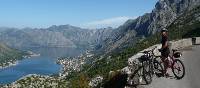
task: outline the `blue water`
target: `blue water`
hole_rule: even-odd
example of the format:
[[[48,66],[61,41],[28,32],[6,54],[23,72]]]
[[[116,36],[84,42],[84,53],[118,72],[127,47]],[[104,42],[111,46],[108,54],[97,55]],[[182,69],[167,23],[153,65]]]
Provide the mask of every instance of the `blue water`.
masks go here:
[[[36,53],[40,53],[41,55],[37,57],[26,58],[18,62],[18,64],[14,66],[9,67],[4,69],[0,69],[0,84],[7,84],[13,82],[26,75],[31,74],[49,75],[56,74],[60,72],[61,68],[61,66],[55,63],[57,58],[60,57],[67,56],[71,56],[71,57],[79,55],[83,50],[71,48],[28,48],[23,50],[30,50]]]

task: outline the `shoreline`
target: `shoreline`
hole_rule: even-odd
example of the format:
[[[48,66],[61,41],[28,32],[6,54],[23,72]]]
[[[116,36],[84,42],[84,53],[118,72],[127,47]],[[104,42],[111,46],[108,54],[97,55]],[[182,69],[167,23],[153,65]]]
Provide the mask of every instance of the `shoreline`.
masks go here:
[[[2,64],[7,64],[5,65],[0,65],[0,70],[3,69],[14,66],[16,66],[19,62],[20,61],[24,59],[28,59],[32,57],[37,57],[41,55],[39,54],[34,53],[31,51],[27,51],[27,54],[22,56],[21,58],[23,59],[18,60],[8,61]]]
[[[0,66],[0,70],[3,69],[10,67],[15,66],[17,65],[19,61],[18,60],[13,62],[8,62],[7,61],[8,65],[2,66]]]

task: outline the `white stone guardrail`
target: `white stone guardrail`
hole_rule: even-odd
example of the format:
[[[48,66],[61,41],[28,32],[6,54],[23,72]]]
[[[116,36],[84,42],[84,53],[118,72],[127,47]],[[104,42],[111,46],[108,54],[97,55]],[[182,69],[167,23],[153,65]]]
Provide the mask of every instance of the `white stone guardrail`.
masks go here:
[[[175,41],[171,41],[169,42],[169,46],[170,50],[173,49],[180,49],[194,45],[199,44],[200,44],[200,37],[194,37],[194,38],[180,39],[182,40]],[[136,64],[140,62],[136,59],[142,56],[144,54],[140,53],[138,53],[128,59],[128,66],[124,68],[120,71],[122,71],[122,73],[127,74],[131,74],[131,71],[132,73],[134,69],[131,68],[135,66],[133,65],[138,65]],[[156,47],[157,47],[154,51],[154,52],[156,56],[160,55],[160,52],[157,50],[161,48],[161,44],[156,44],[158,45],[155,45],[141,51],[141,52],[143,51],[150,50]],[[192,40],[194,39],[195,41]]]
[[[196,44],[200,44],[200,37],[196,37]]]
[[[190,46],[194,45],[192,43],[192,38],[186,38],[188,39],[184,39],[176,41],[170,41],[169,46],[170,50],[173,49],[180,49]]]

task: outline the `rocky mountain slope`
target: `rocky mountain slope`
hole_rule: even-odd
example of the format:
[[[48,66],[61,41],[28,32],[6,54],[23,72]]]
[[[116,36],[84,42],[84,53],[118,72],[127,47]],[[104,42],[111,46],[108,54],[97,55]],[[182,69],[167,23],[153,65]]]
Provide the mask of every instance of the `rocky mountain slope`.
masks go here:
[[[115,51],[119,52],[122,49],[126,48],[131,45],[135,44],[136,41],[144,38],[156,33],[157,32],[163,28],[168,26],[181,15],[185,12],[190,10],[200,5],[200,0],[160,0],[156,3],[155,8],[156,9],[153,9],[151,13],[147,13],[142,16],[138,17],[138,18],[133,20],[129,20],[123,25],[118,28],[111,33],[112,36],[111,36],[107,39],[100,45],[98,45],[102,47],[98,49],[100,51],[107,52],[107,53]]]

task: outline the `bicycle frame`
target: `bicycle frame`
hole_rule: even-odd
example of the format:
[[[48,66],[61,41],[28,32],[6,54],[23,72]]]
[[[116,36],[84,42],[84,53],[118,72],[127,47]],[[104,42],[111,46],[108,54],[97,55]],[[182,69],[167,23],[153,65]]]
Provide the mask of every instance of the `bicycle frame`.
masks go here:
[[[171,66],[173,65],[173,64],[175,60],[175,59],[173,55],[175,51],[173,51],[172,55],[169,55],[168,58],[166,58],[168,62],[168,66],[166,67],[170,68],[175,68]]]
[[[165,60],[169,62],[168,63],[167,68],[173,68],[172,65],[174,61],[175,60],[173,56],[169,55],[167,59],[166,57],[167,60]]]

